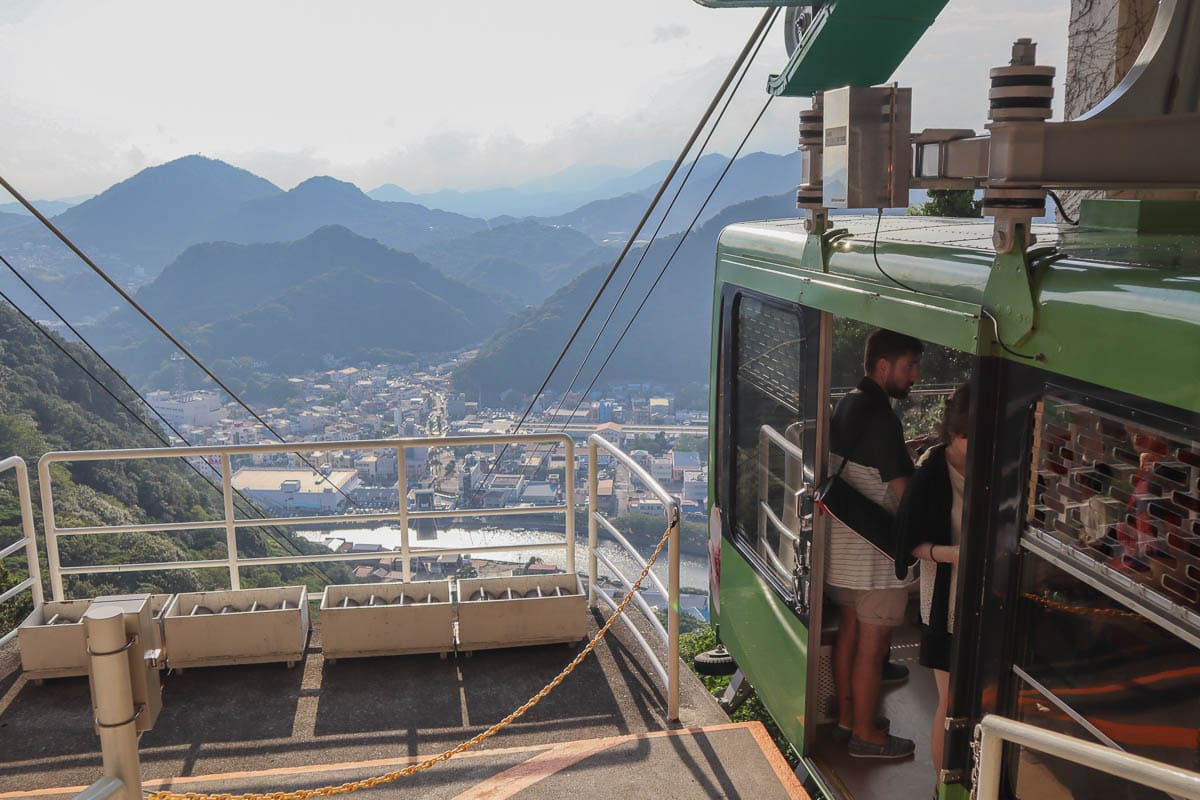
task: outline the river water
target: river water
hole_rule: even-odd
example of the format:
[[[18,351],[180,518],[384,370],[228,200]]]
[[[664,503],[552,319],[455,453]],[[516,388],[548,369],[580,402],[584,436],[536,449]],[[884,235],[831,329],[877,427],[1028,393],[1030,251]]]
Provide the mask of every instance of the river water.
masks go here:
[[[544,531],[497,528],[472,529],[452,527],[438,530],[436,538],[417,538],[416,530],[410,533],[410,547],[452,549],[476,546],[484,547],[513,545],[513,550],[477,554],[478,558],[500,561],[511,561],[515,566],[526,564],[531,557],[540,557],[546,564],[563,565],[565,550],[544,545],[564,542],[564,534]],[[337,546],[344,540],[354,543],[377,544],[400,553],[400,533],[398,527],[383,526],[378,528],[341,529],[330,531],[298,531],[299,535],[313,542]],[[708,586],[707,565],[703,557],[685,555],[681,555],[680,572],[680,586],[701,589]],[[606,541],[602,533],[598,550],[633,580],[642,569],[622,547],[611,540]],[[577,539],[575,571],[587,573],[586,536]],[[667,575],[665,550],[653,569],[665,586]],[[601,561],[598,565],[598,575],[611,574],[610,570]],[[643,558],[648,557],[648,551],[642,553]]]

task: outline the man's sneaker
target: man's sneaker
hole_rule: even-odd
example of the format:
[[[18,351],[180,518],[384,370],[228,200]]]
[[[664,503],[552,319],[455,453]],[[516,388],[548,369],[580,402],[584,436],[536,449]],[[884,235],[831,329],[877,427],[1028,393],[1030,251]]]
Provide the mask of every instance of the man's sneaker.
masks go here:
[[[885,742],[881,745],[865,741],[852,736],[847,747],[848,756],[858,758],[893,759],[901,759],[911,757],[915,750],[915,743],[911,740],[891,735],[887,735]]]
[[[836,724],[831,733],[831,737],[834,742],[838,744],[845,744],[852,738],[852,729]],[[885,716],[879,714],[874,721],[876,729],[885,733],[890,730],[890,720]]]
[[[882,670],[882,684],[892,684],[904,682],[908,679],[910,672],[907,666],[890,661],[884,663]]]

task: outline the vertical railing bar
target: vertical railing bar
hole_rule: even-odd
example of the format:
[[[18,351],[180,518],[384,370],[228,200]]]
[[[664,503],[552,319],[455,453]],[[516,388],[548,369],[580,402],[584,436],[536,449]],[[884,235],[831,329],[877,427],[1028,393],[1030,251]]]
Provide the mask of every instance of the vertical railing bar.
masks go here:
[[[36,543],[36,531],[32,509],[30,487],[27,467],[23,459],[19,459],[14,465],[17,477],[19,500],[23,534],[26,542],[26,555],[28,574],[33,581],[31,591],[35,607],[39,607],[45,603]]]
[[[563,478],[565,485],[565,498],[568,509],[566,513],[565,526],[567,545],[566,551],[567,573],[573,575],[578,573],[575,560],[575,477],[574,442],[570,437],[565,441],[566,449],[566,462]]]
[[[221,453],[220,458],[222,474],[222,487],[227,543],[227,557],[231,588],[236,591],[240,589],[240,572],[238,565],[237,529],[234,523],[234,506],[232,488],[232,475],[231,458],[228,453]]]
[[[594,608],[596,604],[597,561],[596,554],[598,535],[596,516],[598,512],[598,451],[596,443],[589,439],[588,448],[588,564],[589,589],[588,602],[590,608]]]
[[[64,601],[64,590],[57,536],[50,470],[50,462],[43,456],[38,465],[39,477],[39,489],[42,503],[43,523],[46,539],[48,569],[50,574],[52,597],[55,601]]]
[[[680,546],[680,510],[677,503],[672,503],[668,510],[670,516],[668,537],[669,574],[668,585],[669,592],[668,619],[668,720],[674,722],[679,720],[679,604]]]
[[[411,566],[410,542],[407,529],[409,524],[407,502],[407,449],[403,444],[397,447],[397,462],[398,474],[397,478],[399,523],[401,539],[402,578],[404,582],[410,582],[412,577]]]

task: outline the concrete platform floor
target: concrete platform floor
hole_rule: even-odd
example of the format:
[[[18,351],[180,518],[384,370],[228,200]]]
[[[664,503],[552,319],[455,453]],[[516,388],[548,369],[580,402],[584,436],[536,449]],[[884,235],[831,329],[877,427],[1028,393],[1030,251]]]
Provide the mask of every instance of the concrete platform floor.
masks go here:
[[[180,791],[276,791],[343,782],[395,770],[456,745],[504,717],[545,685],[583,646],[563,645],[477,652],[473,657],[415,656],[323,662],[317,625],[304,662],[292,669],[276,664],[191,669],[164,677],[164,706],[154,730],[142,736],[140,751],[147,790],[169,785]],[[666,798],[784,798],[807,797],[759,725],[732,724],[692,674],[682,669],[681,723],[667,723],[665,694],[633,640],[619,623],[589,659],[542,703],[478,750],[410,778],[369,790],[371,796],[439,798],[549,798],[578,793],[581,788],[604,797],[656,796]],[[92,729],[87,678],[48,680],[40,687],[21,675],[15,642],[0,651],[0,799],[69,796],[101,775],[98,739]],[[597,614],[591,621],[593,633],[602,620]]]

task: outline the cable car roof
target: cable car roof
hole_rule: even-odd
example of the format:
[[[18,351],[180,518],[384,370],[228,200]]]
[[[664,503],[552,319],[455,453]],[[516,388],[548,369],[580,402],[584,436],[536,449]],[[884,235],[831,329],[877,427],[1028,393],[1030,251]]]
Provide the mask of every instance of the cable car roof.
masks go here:
[[[1193,378],[1200,373],[1200,237],[1174,229],[1162,221],[1144,220],[1142,231],[1095,225],[1094,213],[1079,226],[1033,225],[1039,244],[1030,254],[1037,314],[1034,334],[1015,349],[1053,371],[1200,413],[1200,386]],[[875,242],[876,216],[834,216],[835,230],[826,235],[830,269],[822,271],[819,240],[805,233],[803,220],[792,219],[731,225],[722,233],[718,247],[717,279],[796,300],[805,305],[884,327],[890,327],[963,351],[1016,359],[996,345],[992,326],[981,310],[995,256],[990,220],[884,216]],[[913,290],[903,288],[885,276],[884,271]]]

